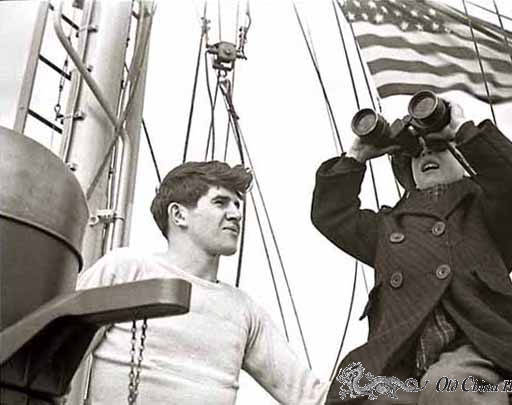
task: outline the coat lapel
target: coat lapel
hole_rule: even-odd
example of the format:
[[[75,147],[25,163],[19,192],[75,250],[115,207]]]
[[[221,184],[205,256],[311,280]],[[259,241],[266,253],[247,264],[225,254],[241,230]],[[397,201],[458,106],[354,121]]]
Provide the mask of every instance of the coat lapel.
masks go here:
[[[455,208],[467,198],[469,198],[477,193],[479,189],[478,185],[468,178],[465,178],[450,185],[446,191],[437,202],[429,199],[420,191],[416,190],[412,191],[400,201],[392,212],[392,215],[399,217],[406,215],[410,215],[431,216],[442,219],[447,218]]]

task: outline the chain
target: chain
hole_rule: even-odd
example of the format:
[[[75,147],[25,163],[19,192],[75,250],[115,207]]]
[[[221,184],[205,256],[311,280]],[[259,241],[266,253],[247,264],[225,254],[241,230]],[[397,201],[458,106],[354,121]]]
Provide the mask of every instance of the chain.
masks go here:
[[[61,124],[63,123],[63,115],[61,112],[61,107],[62,109],[61,102],[62,96],[65,84],[66,78],[64,74],[61,74],[60,77],[58,91],[58,96],[57,101],[54,107],[55,117],[55,121],[60,120]],[[62,71],[65,73],[69,72],[67,70],[69,62],[69,58],[67,55],[64,61]]]
[[[141,329],[140,344],[136,363],[136,359],[137,351],[136,347],[137,343],[137,329],[136,320],[133,320],[131,331],[132,335],[131,337],[130,360],[130,366],[128,391],[128,404],[131,405],[135,404],[138,396],[138,388],[140,381],[141,366],[143,358],[143,352],[145,348],[146,333],[147,327],[147,320],[145,317]]]
[[[69,54],[66,53],[66,56],[63,64],[62,71],[63,72],[60,76],[58,91],[58,96],[57,101],[54,107],[55,117],[55,121],[60,120],[60,123],[63,124],[64,116],[61,112],[62,108],[61,103],[62,96],[66,80],[66,75],[68,72],[69,58]],[[70,27],[67,38],[70,42],[72,34],[73,27]],[[76,17],[76,13],[77,9],[74,7],[73,12],[72,20],[74,21]],[[74,36],[78,38],[79,32],[77,31]]]

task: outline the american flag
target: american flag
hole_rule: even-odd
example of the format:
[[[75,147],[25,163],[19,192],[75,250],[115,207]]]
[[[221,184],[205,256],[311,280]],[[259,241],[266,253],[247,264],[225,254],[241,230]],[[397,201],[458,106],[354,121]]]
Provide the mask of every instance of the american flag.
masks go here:
[[[427,89],[439,93],[450,90],[459,90],[469,93],[482,100],[488,101],[485,85],[466,14],[443,4],[427,0],[346,0],[340,6],[346,18],[352,26],[358,43],[381,97],[386,97],[399,94],[413,94],[417,91]],[[494,103],[512,100],[512,34],[499,27],[474,17],[470,17],[491,99]]]

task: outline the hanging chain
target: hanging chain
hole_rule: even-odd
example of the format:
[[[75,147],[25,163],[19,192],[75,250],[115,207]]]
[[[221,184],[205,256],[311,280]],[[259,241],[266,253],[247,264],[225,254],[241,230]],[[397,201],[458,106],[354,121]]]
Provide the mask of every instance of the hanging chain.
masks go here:
[[[137,361],[136,363],[137,347],[137,327],[136,320],[133,320],[131,331],[132,332],[130,354],[130,366],[128,391],[128,404],[131,405],[136,404],[140,379],[141,366],[143,358],[143,352],[145,348],[145,344],[147,325],[147,320],[145,317],[141,328],[140,345],[138,351]]]
[[[61,104],[62,96],[66,80],[66,75],[70,72],[68,71],[69,59],[69,54],[67,53],[63,64],[62,71],[59,82],[58,93],[57,101],[54,107],[55,116],[54,121],[60,121],[61,124],[63,124],[64,116],[61,112],[62,108]],[[72,33],[74,28],[71,26],[68,33],[67,39],[71,42]],[[72,21],[75,21],[77,9],[75,7],[73,11]],[[79,31],[77,30],[74,37],[79,38]]]
[[[61,107],[62,109],[61,102],[62,96],[65,84],[66,78],[64,73],[68,73],[68,70],[69,58],[67,55],[63,64],[62,72],[63,72],[60,76],[57,101],[54,107],[55,117],[54,121],[56,121],[60,120],[61,124],[63,123],[63,119],[64,115],[61,112]]]

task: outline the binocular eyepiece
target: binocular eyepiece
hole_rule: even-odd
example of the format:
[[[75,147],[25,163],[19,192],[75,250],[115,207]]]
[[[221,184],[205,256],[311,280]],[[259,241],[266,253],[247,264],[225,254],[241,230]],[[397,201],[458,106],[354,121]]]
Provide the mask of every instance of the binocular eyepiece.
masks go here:
[[[402,151],[413,156],[417,156],[421,151],[421,145],[418,138],[430,132],[436,132],[440,130],[450,122],[450,115],[449,106],[447,102],[430,91],[421,91],[413,95],[408,106],[409,115],[401,119],[397,119],[390,125],[383,116],[377,114],[374,110],[366,108],[359,111],[354,115],[351,125],[353,132],[361,138],[363,142],[377,146],[384,147],[394,145],[401,145]]]

